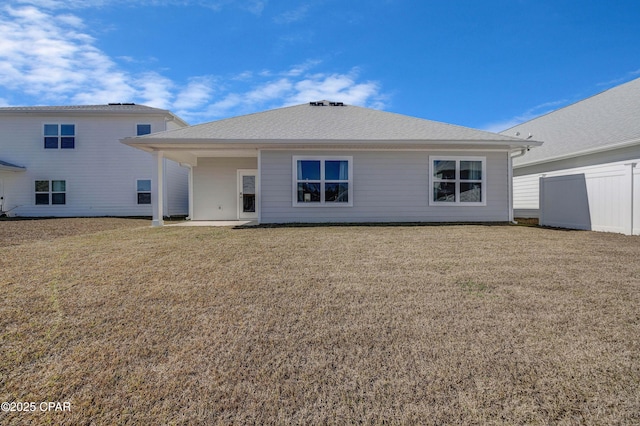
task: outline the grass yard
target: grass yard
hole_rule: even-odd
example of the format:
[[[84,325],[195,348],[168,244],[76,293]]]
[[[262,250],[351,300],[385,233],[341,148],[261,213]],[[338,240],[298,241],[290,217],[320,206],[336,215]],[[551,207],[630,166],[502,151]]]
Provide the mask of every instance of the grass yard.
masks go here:
[[[274,424],[640,424],[640,237],[512,226],[332,227],[231,229],[227,228],[148,227],[149,221],[109,219],[53,220],[0,222],[0,349],[0,402],[71,402],[71,411],[0,412],[0,424]]]

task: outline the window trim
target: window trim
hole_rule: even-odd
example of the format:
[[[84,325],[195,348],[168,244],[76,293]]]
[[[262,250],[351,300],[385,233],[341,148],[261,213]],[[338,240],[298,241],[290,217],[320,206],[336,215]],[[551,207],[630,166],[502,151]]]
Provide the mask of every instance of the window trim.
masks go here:
[[[35,179],[33,187],[34,189],[34,206],[67,206],[67,194],[68,190],[67,185],[67,179]],[[48,182],[48,191],[37,191],[37,182],[41,182],[39,181]],[[64,203],[53,203],[53,194],[64,194]],[[46,204],[42,203],[37,203],[37,195],[47,193],[48,199]],[[64,191],[54,191],[54,187],[53,182],[64,182]]]
[[[438,155],[434,156],[429,156],[429,185],[428,194],[430,206],[457,206],[466,207],[487,206],[487,187],[486,183],[487,179],[486,170],[486,157],[480,156],[457,156]],[[448,180],[455,184],[455,202],[445,201],[434,201],[434,183],[442,180],[434,179],[434,161],[455,161],[456,165],[456,176],[454,180]],[[481,202],[466,202],[460,201],[460,182],[481,182]],[[460,161],[480,161],[482,165],[482,179],[478,180],[460,180]]]
[[[150,123],[136,123],[135,128],[135,132],[136,136],[142,136],[147,135],[152,133],[152,124]],[[141,134],[139,134],[138,129],[139,131],[139,126],[149,126],[149,133]]]
[[[136,195],[135,202],[136,200],[136,205],[141,206],[148,206],[152,205],[151,195],[152,193],[152,179],[148,178],[139,178],[135,179],[135,187]],[[140,181],[149,181],[150,185],[150,190],[148,191],[142,191],[138,190],[138,182]],[[144,194],[148,193],[150,198],[150,199],[149,203],[140,203],[139,200],[139,195],[144,193]]]
[[[75,123],[63,122],[42,122],[42,136],[43,148],[46,150],[55,150],[53,149],[62,150],[68,150],[76,149],[77,130],[77,126]],[[57,126],[57,135],[46,135],[45,128],[48,125],[53,125]],[[62,126],[73,126],[73,135],[62,135]],[[62,138],[73,138],[73,147],[63,147]],[[51,147],[47,147],[46,142],[46,138],[56,138],[57,140],[55,148]]]
[[[305,155],[303,156],[292,156],[292,207],[299,207],[324,208],[331,207],[343,208],[346,207],[353,207],[353,156],[327,156]],[[298,192],[297,187],[299,182],[297,176],[297,165],[298,161],[320,161],[320,180],[312,182],[320,183],[320,202],[298,202]],[[325,184],[339,181],[330,180],[325,179],[325,161],[348,161],[348,179],[345,181],[340,181],[339,182],[348,184],[348,202],[325,202]]]

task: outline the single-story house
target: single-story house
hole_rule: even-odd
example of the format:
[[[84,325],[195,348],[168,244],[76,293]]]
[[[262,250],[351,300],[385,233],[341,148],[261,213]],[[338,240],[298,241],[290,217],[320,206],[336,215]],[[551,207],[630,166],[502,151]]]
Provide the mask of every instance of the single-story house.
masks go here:
[[[503,136],[529,137],[545,141],[544,145],[519,158],[514,159],[514,206],[517,217],[538,217],[541,225],[640,235],[640,127],[640,79],[636,79],[586,99],[501,132]]]
[[[0,215],[31,217],[119,216],[152,216],[151,196],[152,174],[155,164],[152,155],[119,143],[122,138],[186,127],[187,123],[169,111],[140,105],[119,103],[105,105],[0,107]],[[188,210],[188,170],[167,158],[163,163],[163,210],[167,216],[187,215]]]
[[[193,220],[229,220],[248,219],[263,223],[322,222],[507,222],[512,220],[511,171],[512,157],[526,153],[529,148],[539,146],[539,142],[335,102],[318,101],[122,140],[124,144],[152,153],[156,162],[155,177],[163,174],[163,159],[168,158],[189,167],[189,217]],[[163,181],[153,178],[152,199],[154,204],[153,225],[162,225],[162,194],[156,191]]]

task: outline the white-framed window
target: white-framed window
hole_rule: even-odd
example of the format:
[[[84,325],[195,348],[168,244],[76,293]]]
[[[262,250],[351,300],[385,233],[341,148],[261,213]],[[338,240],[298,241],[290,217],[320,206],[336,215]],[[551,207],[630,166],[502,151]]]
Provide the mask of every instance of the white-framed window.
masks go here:
[[[353,164],[353,157],[349,156],[293,156],[293,206],[300,206],[349,207],[353,205],[353,174],[352,170]]]
[[[52,124],[46,123],[43,127],[44,149],[75,149],[75,141],[76,133],[75,124]]]
[[[137,204],[142,205],[151,205],[151,179],[136,179]]]
[[[151,133],[151,124],[137,124],[136,127],[136,135],[139,136],[146,135]]]
[[[66,180],[35,180],[35,205],[66,205]]]
[[[430,156],[429,205],[447,205],[482,206],[486,205],[486,157]]]

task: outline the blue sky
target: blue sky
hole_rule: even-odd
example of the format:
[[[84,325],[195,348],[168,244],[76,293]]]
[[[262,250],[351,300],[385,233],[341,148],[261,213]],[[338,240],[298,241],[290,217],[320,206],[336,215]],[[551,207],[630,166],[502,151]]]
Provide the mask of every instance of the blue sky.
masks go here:
[[[327,99],[465,126],[498,131],[592,95],[640,76],[640,2],[633,0],[311,0],[307,1],[245,0],[4,0],[0,5],[0,106],[87,104],[132,102],[170,109],[192,124],[321,99]]]

